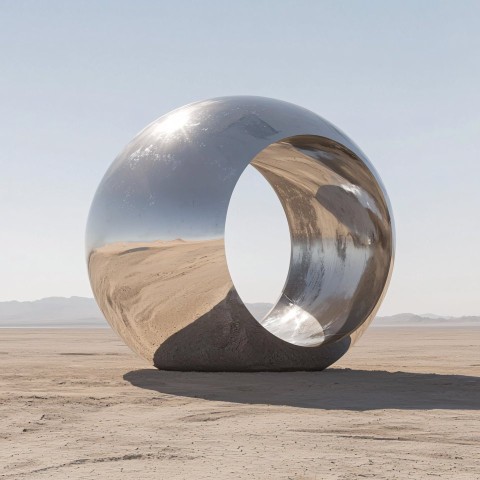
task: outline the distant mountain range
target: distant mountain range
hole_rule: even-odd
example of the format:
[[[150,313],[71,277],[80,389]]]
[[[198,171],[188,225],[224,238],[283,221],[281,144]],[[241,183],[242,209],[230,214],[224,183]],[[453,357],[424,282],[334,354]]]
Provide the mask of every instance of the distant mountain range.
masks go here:
[[[77,297],[50,297],[35,301],[20,302],[16,301],[0,302],[0,328],[69,328],[108,327],[107,323],[93,298]],[[398,326],[421,327],[437,326],[444,327],[469,326],[480,326],[480,316],[449,317],[432,314],[419,315],[408,313],[404,313],[391,316],[377,317],[373,323],[374,327],[389,327]],[[259,320],[268,312],[272,305],[268,303],[253,303],[247,305],[252,314]]]
[[[480,327],[480,316],[463,316],[459,317],[443,316],[432,314],[424,314],[420,315],[409,313],[402,313],[391,316],[377,317],[374,321],[372,325],[377,327],[400,326],[404,326],[421,327],[426,326],[447,327],[476,326]]]
[[[40,300],[20,302],[16,301],[0,302],[0,327],[6,327],[13,328],[17,327],[28,328],[33,328],[37,327],[46,328],[72,328],[77,327],[81,328],[92,327],[107,327],[108,325],[96,303],[93,298],[77,297],[49,297]]]

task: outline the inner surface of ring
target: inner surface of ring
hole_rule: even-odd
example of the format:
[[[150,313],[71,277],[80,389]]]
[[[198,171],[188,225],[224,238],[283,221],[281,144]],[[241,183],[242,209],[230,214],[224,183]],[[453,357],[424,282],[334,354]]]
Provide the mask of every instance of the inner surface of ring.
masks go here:
[[[270,145],[256,156],[251,163],[267,180],[276,192],[285,211],[290,230],[292,247],[289,272],[280,299],[260,323],[271,333],[292,344],[309,347],[331,342],[350,334],[366,322],[371,321],[381,298],[388,278],[392,256],[392,234],[388,209],[382,190],[373,174],[361,160],[340,144],[319,136],[294,136]]]

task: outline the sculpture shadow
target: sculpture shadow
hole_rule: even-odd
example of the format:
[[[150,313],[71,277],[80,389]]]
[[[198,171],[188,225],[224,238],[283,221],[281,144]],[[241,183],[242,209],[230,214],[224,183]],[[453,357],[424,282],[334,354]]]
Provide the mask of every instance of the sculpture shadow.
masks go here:
[[[277,405],[317,409],[362,411],[382,409],[424,410],[437,409],[453,409],[480,410],[480,378],[471,376],[399,372],[355,370],[335,368],[320,372],[284,372],[234,373],[178,372],[144,369],[127,372],[123,378],[134,386],[170,395],[245,404]]]

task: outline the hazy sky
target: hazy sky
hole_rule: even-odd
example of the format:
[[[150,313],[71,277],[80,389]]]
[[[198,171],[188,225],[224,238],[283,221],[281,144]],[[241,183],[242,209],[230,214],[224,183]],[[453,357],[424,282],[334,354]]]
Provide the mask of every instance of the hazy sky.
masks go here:
[[[396,267],[381,313],[390,314],[407,311],[459,315],[480,313],[480,190],[478,184],[480,176],[480,2],[476,1],[307,1],[103,1],[40,1],[2,0],[0,4],[0,219],[0,300],[78,295],[91,296],[84,258],[84,227],[92,196],[107,167],[128,141],[149,122],[172,109],[196,100],[235,94],[263,95],[293,102],[317,112],[345,131],[366,153],[382,177],[393,206],[397,235]],[[276,198],[265,199],[261,180],[250,179],[235,196],[235,207],[249,204],[257,216],[248,220],[254,224],[269,221],[258,250],[273,244],[271,234],[282,230]],[[228,233],[253,249],[255,239],[240,212]],[[251,289],[248,300],[259,301],[272,294],[264,284]],[[259,254],[244,265],[256,265],[264,273]],[[261,277],[250,271],[243,274],[255,284]],[[271,253],[286,250],[284,239]],[[283,274],[280,268],[272,273],[275,283]]]

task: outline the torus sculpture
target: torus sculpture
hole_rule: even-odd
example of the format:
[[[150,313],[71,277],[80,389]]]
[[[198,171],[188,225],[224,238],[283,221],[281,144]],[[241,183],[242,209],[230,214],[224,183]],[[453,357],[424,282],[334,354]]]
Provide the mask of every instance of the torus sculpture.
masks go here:
[[[394,240],[392,217],[387,196],[378,175],[364,154],[349,138],[330,123],[308,110],[282,101],[259,97],[239,96],[212,99],[185,106],[163,116],[149,125],[132,140],[108,169],[95,195],[88,220],[86,242],[89,275],[95,298],[109,323],[131,348],[160,369],[217,371],[302,370],[321,370],[338,360],[372,320],[386,291],[393,264]],[[285,211],[291,234],[290,270],[279,301],[260,323],[255,320],[237,294],[227,267],[224,243],[224,233],[228,204],[237,181],[248,164],[253,165],[273,187]]]

